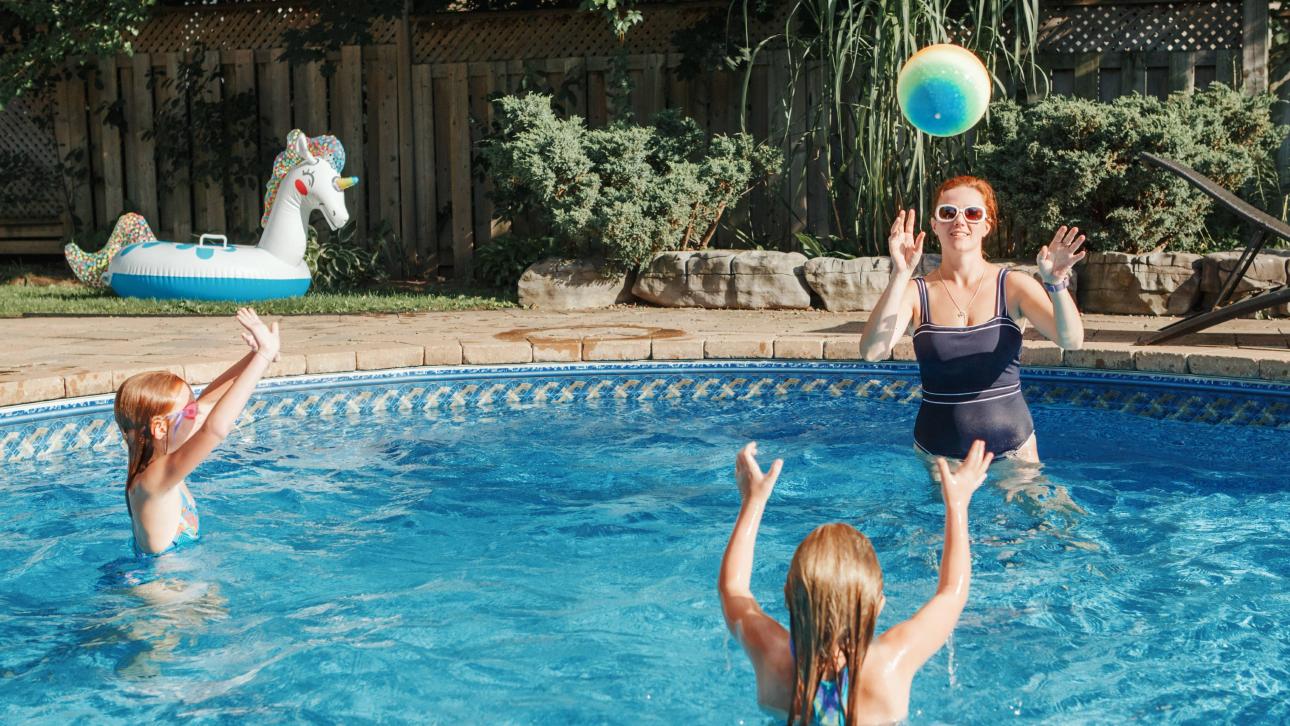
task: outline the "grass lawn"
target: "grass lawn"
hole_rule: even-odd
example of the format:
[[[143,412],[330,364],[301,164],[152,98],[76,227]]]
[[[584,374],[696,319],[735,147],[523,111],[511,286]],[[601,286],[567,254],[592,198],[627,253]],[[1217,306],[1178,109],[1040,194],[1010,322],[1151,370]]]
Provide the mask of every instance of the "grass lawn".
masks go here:
[[[40,260],[0,262],[0,318],[30,315],[227,315],[235,311],[242,303],[175,300],[156,300],[118,297],[109,289],[89,288],[77,282],[63,263]],[[253,306],[261,313],[273,315],[436,312],[445,311],[496,309],[516,306],[515,292],[463,287],[449,283],[392,283],[361,291],[337,293],[310,292],[303,297],[257,302]]]

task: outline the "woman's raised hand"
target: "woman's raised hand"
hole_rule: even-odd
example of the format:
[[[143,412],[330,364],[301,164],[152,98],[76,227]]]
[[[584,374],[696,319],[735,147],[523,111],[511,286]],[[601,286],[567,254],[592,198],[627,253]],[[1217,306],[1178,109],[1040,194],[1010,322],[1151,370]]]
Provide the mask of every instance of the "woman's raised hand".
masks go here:
[[[736,459],[736,477],[741,496],[744,501],[765,500],[769,498],[782,468],[783,460],[779,459],[774,460],[769,471],[763,474],[756,460],[757,448],[755,442],[749,442],[740,451]]]
[[[888,242],[893,274],[901,274],[912,273],[921,257],[926,232],[920,232],[915,236],[914,231],[916,227],[916,210],[911,208],[899,212],[891,228]]]
[[[244,329],[241,334],[243,339],[251,349],[271,361],[276,361],[279,355],[280,347],[279,325],[276,321],[270,326],[265,325],[254,310],[250,308],[240,308],[237,312],[237,319]]]
[[[1087,251],[1076,254],[1086,237],[1078,234],[1078,228],[1063,225],[1057,230],[1051,243],[1041,248],[1037,256],[1039,271],[1044,281],[1050,284],[1057,284],[1068,276],[1073,266],[1086,256]]]
[[[937,458],[936,462],[940,475],[943,500],[948,508],[966,505],[977,488],[984,482],[989,466],[993,459],[993,453],[986,453],[984,442],[980,440],[975,440],[963,461],[952,472],[944,458]]]

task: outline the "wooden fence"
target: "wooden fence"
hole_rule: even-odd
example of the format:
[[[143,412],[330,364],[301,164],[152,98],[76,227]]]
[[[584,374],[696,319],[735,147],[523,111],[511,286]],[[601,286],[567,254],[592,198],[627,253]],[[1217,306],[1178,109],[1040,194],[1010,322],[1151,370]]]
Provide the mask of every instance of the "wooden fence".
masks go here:
[[[1134,92],[1164,98],[1170,93],[1204,87],[1215,81],[1251,92],[1267,90],[1267,3],[1253,0],[1218,0],[1206,3],[1167,3],[1126,0],[1110,3],[1093,4],[1084,0],[1066,0],[1047,4],[1042,26],[1040,64],[1049,72],[1053,93],[1106,101]]]
[[[263,122],[256,138],[244,139],[267,173],[274,155],[284,147],[287,132],[297,127],[312,135],[331,132],[341,139],[347,154],[346,173],[359,175],[363,181],[345,195],[360,229],[375,231],[383,221],[425,261],[468,268],[474,244],[502,232],[488,195],[488,183],[472,170],[472,150],[491,122],[490,98],[496,93],[514,92],[527,77],[572,92],[567,111],[586,118],[591,125],[603,125],[609,117],[605,87],[609,58],[571,58],[465,63],[411,64],[403,78],[393,45],[342,48],[334,75],[325,78],[318,63],[291,68],[274,60],[280,49],[208,51],[203,62],[222,71],[224,93],[255,93]],[[71,184],[73,212],[82,225],[98,228],[111,225],[124,209],[141,212],[162,239],[182,240],[202,231],[231,230],[246,242],[258,231],[263,183],[234,189],[192,179],[187,168],[169,172],[157,163],[151,129],[155,111],[175,89],[148,79],[173,77],[183,58],[170,51],[104,61],[90,77],[63,82],[58,89],[57,140],[62,153],[86,149],[88,160]],[[685,82],[672,73],[680,57],[659,54],[628,57],[635,84],[629,101],[637,117],[646,118],[665,108],[680,108],[713,134],[738,130],[740,79],[726,72]],[[771,105],[765,103],[749,112],[751,126],[766,132]],[[124,129],[105,122],[101,111],[119,101],[124,113]],[[758,67],[753,83],[765,86],[768,62]],[[222,153],[217,149],[197,150],[196,154]]]
[[[234,6],[218,14],[208,8],[154,21],[144,28],[133,56],[103,60],[87,77],[64,82],[57,90],[54,132],[60,156],[83,158],[68,186],[71,211],[81,228],[105,228],[125,210],[138,209],[163,239],[184,240],[199,232],[228,230],[239,242],[253,242],[257,237],[263,187],[272,159],[293,127],[314,135],[332,132],[344,142],[348,159],[345,172],[363,178],[346,196],[359,229],[371,232],[386,223],[419,263],[468,274],[475,245],[505,231],[494,213],[487,180],[475,171],[472,151],[491,121],[490,96],[536,82],[571,93],[566,110],[597,126],[608,119],[606,80],[615,42],[597,15],[561,11],[440,16],[376,27],[372,46],[346,46],[331,58],[336,72],[324,76],[321,64],[289,66],[279,61],[281,22],[301,22],[252,6]],[[1254,0],[1162,4],[1123,0],[1114,5],[1089,5],[1045,5],[1041,46],[1054,91],[1107,100],[1134,91],[1161,95],[1218,80],[1257,89],[1260,56],[1241,44]],[[752,73],[748,107],[740,108],[742,74],[714,73],[687,80],[675,73],[681,59],[672,49],[671,31],[695,23],[708,9],[700,5],[654,10],[630,37],[631,106],[639,119],[666,108],[679,108],[711,134],[738,130],[742,118],[759,138],[779,131],[786,59],[780,50],[763,54]],[[197,59],[222,82],[204,87],[204,100],[214,102],[248,93],[257,101],[258,131],[236,141],[238,154],[252,154],[261,167],[257,184],[218,186],[192,177],[192,165],[158,166],[152,135],[156,111],[172,101],[175,87],[159,80],[176,77],[196,38],[209,49]],[[826,231],[828,210],[823,170],[815,155],[799,153],[789,159],[788,176],[774,200],[759,195],[731,212],[766,234],[783,235],[798,229]],[[0,209],[0,252],[59,251],[59,241],[4,240],[6,211]],[[196,155],[231,153],[229,149],[198,149]],[[118,114],[124,125],[111,124],[108,114]]]

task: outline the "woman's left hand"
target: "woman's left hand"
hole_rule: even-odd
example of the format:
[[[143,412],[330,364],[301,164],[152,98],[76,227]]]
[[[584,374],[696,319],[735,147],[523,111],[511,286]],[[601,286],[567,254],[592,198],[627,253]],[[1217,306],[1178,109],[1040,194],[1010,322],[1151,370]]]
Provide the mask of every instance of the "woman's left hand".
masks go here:
[[[1074,265],[1084,258],[1088,252],[1077,252],[1086,238],[1078,233],[1078,228],[1074,227],[1069,228],[1063,225],[1057,231],[1051,243],[1041,248],[1037,256],[1037,262],[1040,274],[1044,281],[1054,285],[1067,277]]]

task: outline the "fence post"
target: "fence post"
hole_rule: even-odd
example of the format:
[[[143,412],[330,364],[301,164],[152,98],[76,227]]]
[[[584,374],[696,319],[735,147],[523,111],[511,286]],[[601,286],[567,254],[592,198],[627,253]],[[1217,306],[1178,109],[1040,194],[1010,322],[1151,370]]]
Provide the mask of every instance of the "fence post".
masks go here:
[[[149,223],[156,224],[158,220],[158,209],[156,185],[155,146],[153,139],[144,135],[152,130],[154,122],[154,109],[152,93],[148,86],[148,74],[151,67],[151,56],[146,53],[136,53],[130,60],[130,97],[126,107],[129,142],[126,157],[129,166],[126,176],[128,195]]]
[[[206,178],[201,181],[197,189],[196,222],[199,232],[226,232],[227,228],[223,183],[223,179]],[[219,51],[207,50],[201,60],[201,71],[204,84],[201,94],[203,103],[219,103],[222,99],[222,76],[219,81],[209,80],[220,75],[221,56]],[[216,155],[227,153],[223,150],[194,148],[195,155],[209,161]]]
[[[359,176],[363,181],[347,199],[351,202],[352,214],[356,230],[364,233],[367,228],[366,202],[371,184],[370,175],[365,166],[363,131],[363,60],[361,46],[347,45],[341,48],[339,65],[334,78],[334,91],[332,95],[333,125],[346,151],[347,161],[345,174],[349,176]]]
[[[1243,11],[1242,64],[1241,69],[1243,91],[1248,94],[1267,92],[1268,85],[1269,3],[1265,0],[1243,0]]]
[[[162,206],[162,217],[152,222],[156,234],[170,234],[167,238],[179,242],[186,242],[191,236],[193,223],[190,158],[169,160],[174,166],[167,170],[167,183],[161,196]],[[163,107],[179,105],[184,108],[186,119],[187,103],[187,91],[179,87],[179,55],[173,51],[161,54],[166,76],[164,81],[155,89],[157,102]]]
[[[398,148],[399,231],[409,258],[416,258],[415,180],[413,167],[414,159],[412,103],[412,48],[408,16],[408,2],[405,0],[402,15],[396,29],[396,73],[398,116],[397,130],[399,141]]]
[[[416,233],[415,241],[417,253],[429,268],[426,273],[433,276],[438,259],[437,238],[436,169],[433,82],[430,65],[416,65],[412,67],[413,85],[413,105],[416,203],[415,207]]]
[[[447,138],[450,200],[451,204],[453,263],[453,277],[460,281],[467,281],[471,278],[474,237],[472,220],[471,145],[469,122],[469,90],[467,65],[463,63],[447,64],[447,98],[437,98],[438,104],[444,104],[448,112]]]
[[[100,221],[107,226],[113,225],[122,212],[124,196],[121,151],[121,135],[119,127],[107,123],[105,118],[101,125],[101,146],[98,150],[104,189],[104,204]],[[117,60],[114,56],[99,60],[99,77],[103,87],[100,98],[105,103],[113,103],[118,100]],[[98,126],[99,108],[94,108],[96,124]],[[106,116],[107,109],[103,108],[103,116]]]

